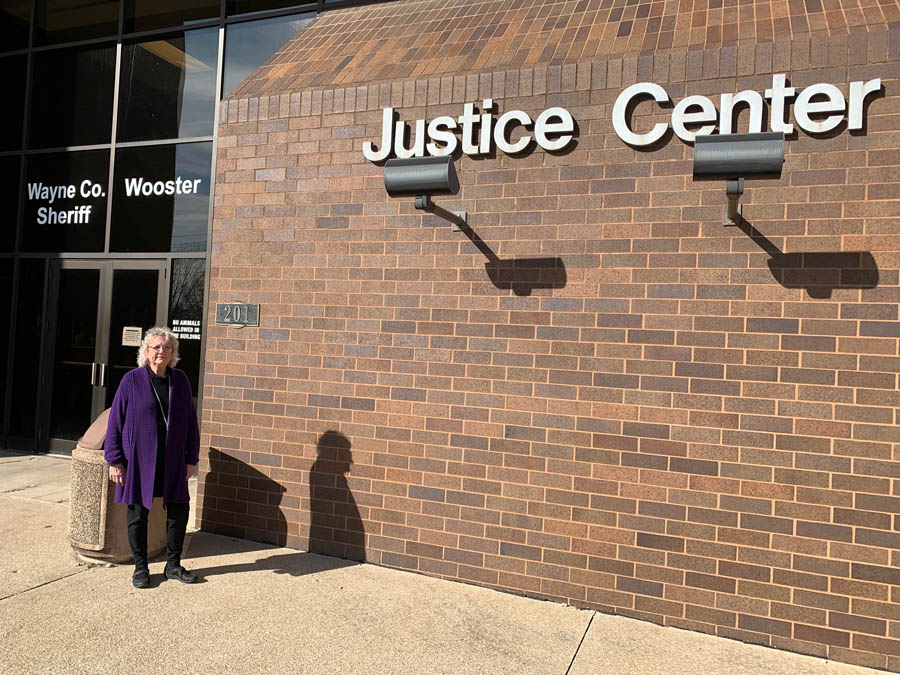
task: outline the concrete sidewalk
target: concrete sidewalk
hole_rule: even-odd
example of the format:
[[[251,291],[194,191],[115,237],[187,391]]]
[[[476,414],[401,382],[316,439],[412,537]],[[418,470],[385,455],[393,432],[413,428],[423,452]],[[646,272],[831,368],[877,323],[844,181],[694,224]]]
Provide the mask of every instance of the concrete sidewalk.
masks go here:
[[[0,452],[0,628],[0,673],[406,673],[665,674],[730,673],[872,673],[876,671],[554,604],[419,575],[203,533],[190,534],[185,564],[204,580],[192,586],[161,580],[162,562],[151,563],[152,588],[138,591],[130,585],[131,566],[78,565],[67,543],[69,459]]]

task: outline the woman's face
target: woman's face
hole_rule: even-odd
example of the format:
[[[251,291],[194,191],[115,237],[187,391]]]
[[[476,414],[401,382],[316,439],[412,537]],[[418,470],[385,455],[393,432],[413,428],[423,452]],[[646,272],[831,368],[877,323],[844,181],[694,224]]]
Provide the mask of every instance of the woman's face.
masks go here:
[[[145,350],[145,355],[151,365],[155,367],[164,368],[168,366],[173,357],[173,348],[169,341],[163,336],[155,336],[149,343]]]

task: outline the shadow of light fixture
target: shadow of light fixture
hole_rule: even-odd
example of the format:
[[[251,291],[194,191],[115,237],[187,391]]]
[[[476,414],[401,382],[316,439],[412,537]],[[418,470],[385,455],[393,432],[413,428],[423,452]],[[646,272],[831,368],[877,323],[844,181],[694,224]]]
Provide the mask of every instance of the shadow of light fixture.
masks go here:
[[[488,245],[467,225],[463,225],[460,229],[486,257],[485,269],[493,285],[499,289],[510,289],[518,296],[529,296],[535,290],[541,288],[564,288],[568,279],[563,259],[558,257],[538,258],[525,258],[501,260]]]
[[[726,194],[728,202],[723,211],[723,224],[737,226],[770,256],[767,265],[774,279],[785,288],[803,288],[812,298],[829,299],[836,288],[875,288],[879,281],[879,271],[874,257],[868,251],[836,252],[784,253],[743,217],[739,199],[743,193],[745,177],[762,178],[780,178],[784,161],[784,135],[781,131],[749,134],[701,135],[695,138],[693,173],[695,179],[726,180]]]
[[[875,288],[879,282],[879,269],[871,252],[865,251],[837,252],[813,252],[783,253],[780,249],[739,214],[734,223],[764,251],[770,256],[766,263],[774,279],[785,288],[803,288],[813,299],[829,299],[834,289]]]
[[[392,197],[415,196],[415,208],[429,212],[451,223],[453,231],[462,231],[486,257],[485,269],[493,285],[499,289],[511,289],[516,295],[527,296],[538,288],[563,288],[567,281],[565,265],[560,257],[501,260],[494,252],[467,224],[467,211],[450,212],[431,202],[431,195],[456,195],[459,190],[459,183],[451,156],[389,159],[385,164],[384,180],[387,193]]]

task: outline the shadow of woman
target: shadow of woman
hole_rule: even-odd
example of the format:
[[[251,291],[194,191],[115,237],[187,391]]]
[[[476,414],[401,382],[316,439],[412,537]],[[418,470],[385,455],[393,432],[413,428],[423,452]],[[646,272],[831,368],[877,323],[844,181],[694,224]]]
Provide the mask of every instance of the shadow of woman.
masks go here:
[[[217,449],[210,447],[208,457],[208,470],[203,477],[202,488],[201,529],[208,532],[281,546],[286,545],[288,525],[280,507],[285,491],[283,486],[244,462]]]
[[[360,513],[345,476],[349,472],[352,461],[351,444],[348,438],[338,431],[329,430],[322,434],[317,443],[317,457],[310,470],[310,516],[309,551],[361,562],[366,561],[365,542],[365,533]]]
[[[317,442],[317,458],[310,468],[310,531],[308,552],[280,553],[287,542],[288,524],[279,507],[286,493],[283,486],[239,459],[215,448],[210,448],[208,459],[209,464],[202,484],[201,531],[192,536],[187,558],[204,561],[193,571],[200,577],[265,570],[298,576],[345,567],[354,563],[335,560],[342,557],[350,561],[365,562],[365,535],[360,514],[345,477],[352,463],[349,440],[338,431],[326,431]],[[255,551],[261,555],[252,561],[214,563],[214,559],[226,556],[242,556]],[[229,540],[211,535],[225,535]],[[317,553],[328,557],[308,554]]]

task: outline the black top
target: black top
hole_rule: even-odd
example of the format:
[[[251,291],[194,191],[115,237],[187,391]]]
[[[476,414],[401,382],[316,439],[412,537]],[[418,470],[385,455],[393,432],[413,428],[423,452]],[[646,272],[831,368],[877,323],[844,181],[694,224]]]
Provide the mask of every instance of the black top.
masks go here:
[[[165,474],[165,455],[167,430],[166,419],[168,415],[170,383],[170,376],[168,368],[165,376],[158,376],[150,370],[151,384],[158,402],[156,410],[157,426],[157,444],[156,467],[154,486],[154,497],[163,497],[163,482]]]

